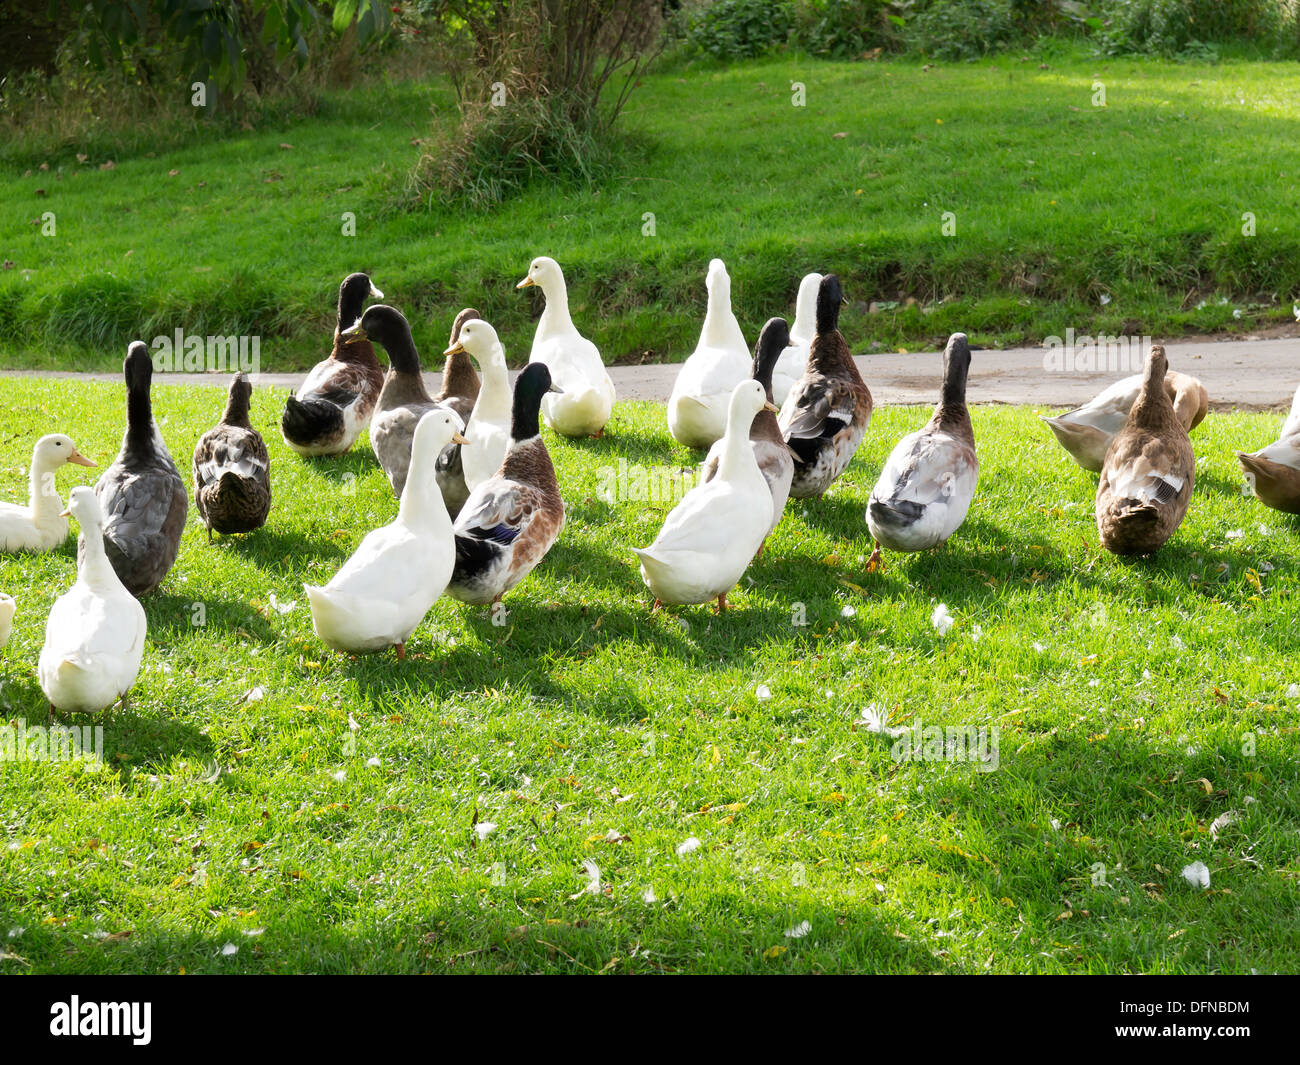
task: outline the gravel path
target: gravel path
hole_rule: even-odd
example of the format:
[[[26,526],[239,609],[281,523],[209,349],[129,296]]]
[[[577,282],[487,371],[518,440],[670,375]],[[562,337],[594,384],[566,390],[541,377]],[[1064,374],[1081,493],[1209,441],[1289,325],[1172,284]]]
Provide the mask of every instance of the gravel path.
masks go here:
[[[1300,338],[1172,342],[1165,344],[1171,368],[1194,375],[1204,383],[1215,409],[1271,409],[1289,406],[1300,379]],[[972,403],[1024,404],[1049,408],[1073,406],[1090,399],[1108,383],[1140,368],[1140,350],[1132,349],[1138,364],[1113,370],[1044,369],[1049,349],[1039,347],[973,352],[967,396]],[[857,363],[878,404],[935,403],[941,366],[939,352],[857,356]],[[620,399],[666,401],[680,364],[610,367]],[[156,374],[159,384],[227,386],[228,374]],[[118,381],[120,374],[6,370],[0,375]],[[254,384],[294,388],[305,374],[261,373],[253,376]],[[438,374],[427,374],[431,390],[437,391]]]

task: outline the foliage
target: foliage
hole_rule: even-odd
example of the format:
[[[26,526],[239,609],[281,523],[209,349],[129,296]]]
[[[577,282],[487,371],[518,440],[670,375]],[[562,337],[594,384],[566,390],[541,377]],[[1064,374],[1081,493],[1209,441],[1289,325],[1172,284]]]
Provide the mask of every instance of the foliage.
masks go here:
[[[808,0],[799,7],[795,39],[800,46],[812,54],[837,59],[857,58],[875,48],[892,48],[898,45],[898,24],[890,17],[894,5],[886,0]]]
[[[461,120],[450,133],[441,120],[424,143],[407,187],[413,201],[424,206],[437,202],[461,202],[476,208],[490,206],[522,189],[533,177],[590,182],[603,172],[616,147],[614,125],[650,58],[658,51],[660,0],[549,0],[535,4],[487,4],[474,0],[432,0],[431,9],[445,30],[442,64],[456,89]]]
[[[1295,16],[1281,0],[1106,0],[1107,24],[1099,39],[1102,50],[1109,54],[1144,53],[1164,55],[1206,56],[1210,44],[1229,42],[1268,42],[1277,39]]]
[[[192,81],[213,82],[226,91],[237,91],[251,71],[263,77],[292,58],[300,62],[307,58],[310,36],[320,15],[312,0],[153,0],[86,0],[80,40],[88,59],[97,67],[124,62],[133,45],[165,39],[181,47],[180,69]],[[333,0],[332,25],[339,35],[354,27],[359,42],[363,44],[385,32],[389,11],[382,0]]]
[[[752,58],[786,43],[795,25],[795,8],[788,0],[719,0],[705,8],[692,19],[688,33],[688,41],[693,48],[720,60],[730,60]]]

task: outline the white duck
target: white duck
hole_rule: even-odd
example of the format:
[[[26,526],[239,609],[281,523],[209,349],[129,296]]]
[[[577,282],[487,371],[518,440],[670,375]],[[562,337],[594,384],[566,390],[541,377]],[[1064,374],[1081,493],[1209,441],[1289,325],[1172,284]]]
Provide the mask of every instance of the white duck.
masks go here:
[[[718,612],[726,609],[726,594],[734,587],[757,552],[773,523],[773,497],[750,442],[750,429],[756,415],[763,410],[775,412],[775,405],[767,401],[764,386],[751,378],[733,387],[716,475],[691,489],[666,519],[654,542],[648,548],[631,550],[640,558],[642,578],[655,597],[656,607],[662,604],[696,604],[716,599]]]
[[[567,437],[601,436],[614,407],[615,389],[595,344],[579,333],[570,316],[566,284],[560,265],[550,257],[537,257],[530,265],[527,276],[515,287],[522,288],[537,285],[545,295],[545,306],[536,330],[529,361],[545,363],[554,385],[563,391],[544,396],[541,411],[544,422],[558,433]]]
[[[667,415],[670,432],[676,440],[689,447],[708,448],[723,435],[727,427],[729,401],[736,385],[749,377],[751,365],[750,353],[731,307],[729,277],[722,259],[712,259],[707,276],[708,304],[700,339],[694,352],[683,365],[676,379],[668,404]]]
[[[12,621],[16,611],[16,602],[9,594],[0,593],[0,648],[6,646],[11,635]]]
[[[809,273],[803,277],[797,293],[795,319],[789,334],[789,344],[781,354],[772,374],[772,388],[774,400],[778,407],[783,405],[790,391],[803,375],[816,328],[816,307],[819,288],[823,274]]]
[[[966,334],[958,333],[951,335],[944,354],[943,382],[940,400],[928,425],[902,439],[892,450],[869,499],[865,518],[876,544],[867,568],[869,572],[879,567],[881,546],[897,551],[912,552],[933,548],[947,540],[965,520],[978,481],[978,464],[971,421],[966,402],[966,388],[971,356]]]
[[[23,550],[44,552],[52,550],[64,541],[68,534],[68,520],[62,513],[64,508],[55,484],[54,475],[58,468],[68,462],[93,468],[95,463],[80,454],[70,438],[60,433],[41,437],[34,446],[29,473],[29,506],[0,502],[0,551],[10,552]]]
[[[46,624],[45,641],[38,662],[38,679],[52,710],[93,713],[115,704],[133,686],[140,668],[147,628],[144,609],[119,578],[105,553],[102,514],[98,499],[90,486],[72,488],[68,510],[81,526],[83,549],[76,583],[54,602]]]
[[[426,413],[417,425],[413,441],[411,462],[395,521],[368,534],[351,557],[324,587],[305,585],[316,634],[332,649],[350,653],[371,652],[396,646],[399,660],[405,657],[405,643],[448,584],[456,558],[451,521],[436,482],[436,462],[443,449],[450,443],[466,443],[458,431],[459,415],[441,408]]]
[[[462,324],[458,340],[443,353],[449,357],[461,351],[467,352],[477,362],[482,379],[478,396],[464,431],[464,438],[470,446],[462,454],[462,465],[465,483],[471,493],[477,486],[495,475],[505,456],[510,438],[512,404],[513,400],[505,354],[497,333],[491,325],[480,319],[472,319]]]

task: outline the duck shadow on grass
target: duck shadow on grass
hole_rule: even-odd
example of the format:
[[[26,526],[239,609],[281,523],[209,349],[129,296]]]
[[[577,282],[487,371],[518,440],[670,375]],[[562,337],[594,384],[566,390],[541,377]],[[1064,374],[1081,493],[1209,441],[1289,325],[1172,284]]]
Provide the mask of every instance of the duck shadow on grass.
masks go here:
[[[93,714],[55,710],[50,721],[48,700],[40,687],[34,669],[19,676],[6,676],[6,693],[13,693],[6,711],[11,717],[22,717],[26,720],[29,737],[33,728],[46,726],[47,720],[55,727],[102,730],[102,762],[108,770],[128,774],[133,764],[153,762],[182,754],[207,758],[214,750],[213,741],[198,728],[175,717],[163,702],[141,697],[138,682],[122,702]]]
[[[813,899],[791,874],[769,886],[758,900],[730,880],[718,879],[693,888],[689,905],[671,898],[651,906],[637,901],[635,916],[628,917],[629,899],[640,899],[650,877],[605,873],[612,897],[562,909],[536,901],[530,913],[502,900],[523,894],[522,884],[491,885],[492,866],[440,881],[420,902],[394,901],[395,911],[383,920],[364,917],[343,927],[331,916],[323,894],[297,892],[285,903],[268,904],[258,916],[261,948],[225,957],[220,947],[233,933],[224,928],[210,934],[154,927],[149,921],[137,922],[134,934],[108,951],[89,935],[96,928],[88,921],[46,926],[40,919],[42,898],[27,899],[12,915],[32,930],[14,944],[30,961],[30,972],[59,972],[67,968],[104,973],[174,973],[179,966],[195,974],[282,970],[328,974],[397,973],[498,974],[623,972],[651,974],[760,971],[770,973],[963,973],[971,970],[886,907],[865,901],[832,904]],[[806,919],[815,933],[807,939],[791,941],[783,933]],[[383,898],[389,890],[381,881],[365,893]],[[628,957],[629,939],[639,940],[647,948]],[[482,904],[467,909],[461,899],[482,894]],[[776,943],[791,944],[778,954],[766,953]],[[546,828],[541,825],[534,838],[544,840]]]
[[[146,614],[149,641],[160,646],[169,646],[174,638],[183,638],[201,628],[205,634],[221,633],[244,636],[263,645],[275,643],[276,634],[266,620],[252,608],[246,600],[217,598],[208,593],[185,595],[168,592],[155,592],[140,600]]]
[[[295,561],[306,553],[312,561],[335,559],[341,564],[349,554],[349,549],[333,537],[292,535],[270,527],[265,526],[247,534],[213,535],[212,548],[233,551],[259,567],[281,569],[289,562]]]

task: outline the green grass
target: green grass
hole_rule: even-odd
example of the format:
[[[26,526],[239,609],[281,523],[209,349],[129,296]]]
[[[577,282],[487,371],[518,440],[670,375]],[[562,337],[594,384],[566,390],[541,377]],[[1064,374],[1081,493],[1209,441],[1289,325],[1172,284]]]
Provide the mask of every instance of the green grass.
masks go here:
[[[1125,562],[1100,551],[1092,517],[1093,477],[1074,467],[1027,408],[975,408],[983,480],[966,524],[946,547],[865,574],[864,500],[891,445],[929,415],[918,407],[880,409],[853,465],[825,500],[793,504],[721,618],[702,607],[653,615],[627,547],[651,541],[665,508],[597,499],[602,466],[689,462],[667,436],[660,406],[621,404],[604,439],[573,444],[547,434],[568,505],[568,527],[546,561],[508,598],[508,626],[494,628],[487,611],[441,600],[411,640],[409,661],[330,654],[313,636],[301,583],[327,579],[367,530],[392,518],[396,506],[365,443],[341,461],[303,462],[270,438],[276,503],[266,530],[209,544],[192,516],[175,569],[146,606],[151,634],[130,706],[94,718],[106,728],[105,766],[0,763],[0,972],[516,971],[1270,972],[1300,967],[1297,767],[1294,629],[1300,562],[1298,523],[1242,496],[1231,450],[1272,440],[1276,416],[1214,413],[1193,435],[1201,464],[1189,519],[1155,560]],[[57,425],[104,463],[120,442],[120,386],[7,380],[0,496],[20,498],[32,439]],[[48,556],[0,556],[0,586],[20,603],[11,642],[0,655],[2,722],[45,720],[34,668],[50,603],[74,578],[74,540]],[[1000,727],[999,768],[891,760],[888,741],[854,724],[870,702],[893,708],[894,723]],[[162,431],[181,463],[222,404],[219,391],[155,388]],[[257,391],[254,422],[273,427],[283,395]],[[1189,887],[1179,870],[1198,859],[1212,870],[1211,891]],[[943,639],[928,621],[939,601],[957,618]],[[599,867],[603,893],[585,894],[584,859]],[[69,467],[58,479],[63,493],[95,472]],[[1212,839],[1208,826],[1230,809],[1243,816]],[[471,828],[476,817],[499,826],[480,842]],[[783,935],[808,920],[807,937]]]
[[[427,357],[442,347],[447,322],[462,305],[476,305],[498,326],[514,363],[525,359],[539,298],[513,290],[534,255],[552,253],[567,269],[576,318],[611,360],[680,359],[693,348],[702,315],[706,261],[721,255],[730,266],[738,315],[751,336],[771,314],[790,314],[799,277],[810,269],[841,272],[852,301],[844,326],[857,349],[938,342],[959,327],[986,345],[1034,341],[1053,334],[1133,331],[1154,336],[1248,328],[1286,319],[1300,288],[1300,71],[1293,63],[1233,60],[1215,64],[1103,59],[1068,50],[1046,62],[1009,56],[962,64],[840,63],[785,57],[730,66],[677,64],[646,77],[625,112],[624,176],[595,189],[538,185],[491,213],[398,209],[420,137],[453,117],[447,88],[403,83],[325,95],[311,119],[275,121],[223,140],[202,129],[189,142],[169,134],[151,154],[137,136],[124,137],[112,170],[97,169],[109,152],[101,136],[86,166],[76,164],[77,144],[51,144],[37,131],[0,151],[0,256],[16,264],[0,274],[0,362],[10,366],[116,367],[127,340],[173,332],[262,334],[264,369],[291,370],[314,362],[326,348],[337,282],[352,269],[369,269],[390,300],[408,312]],[[57,235],[39,235],[43,211],[55,212]],[[341,235],[344,211],[356,213],[357,236]],[[806,87],[806,107],[791,106],[793,81]],[[942,234],[944,211],[955,214],[956,235]],[[1256,235],[1243,236],[1243,213],[1254,214]],[[1105,85],[1106,107],[1092,106],[1097,81]],[[642,236],[645,214],[654,213],[656,236]]]

